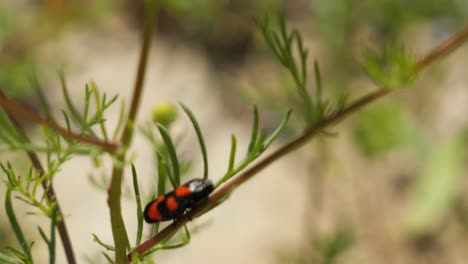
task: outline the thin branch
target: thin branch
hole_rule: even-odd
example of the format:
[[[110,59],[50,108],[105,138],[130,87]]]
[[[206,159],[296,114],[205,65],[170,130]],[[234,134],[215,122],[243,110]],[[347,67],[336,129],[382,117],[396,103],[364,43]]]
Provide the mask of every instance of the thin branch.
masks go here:
[[[299,136],[266,157],[249,169],[235,177],[220,188],[216,189],[204,203],[190,211],[175,222],[171,224],[128,254],[127,259],[130,260],[133,254],[141,255],[174,233],[189,221],[205,213],[219,204],[233,191],[239,186],[271,164],[282,157],[299,148],[325,128],[345,118],[378,99],[387,95],[393,91],[385,88],[381,88],[362,97],[347,107],[308,129]],[[418,71],[422,71],[433,63],[449,53],[468,39],[468,27],[437,47],[420,61],[417,66]]]
[[[144,28],[142,46],[140,52],[140,56],[135,83],[133,91],[133,95],[127,119],[126,125],[122,134],[121,142],[128,146],[131,142],[134,130],[134,123],[141,99],[144,83],[147,66],[147,63],[150,51],[151,43],[155,27],[156,13],[156,1],[154,0],[149,4],[151,5],[148,9],[148,16],[145,20],[145,26]]]
[[[149,4],[145,21],[143,37],[134,89],[131,103],[124,129],[120,141],[124,148],[124,152],[118,155],[117,158],[121,163],[125,163],[126,149],[131,143],[134,131],[134,123],[141,99],[147,65],[151,44],[151,40],[154,33],[157,7],[156,0],[152,0]],[[122,186],[123,170],[122,166],[114,165],[112,172],[111,180],[108,191],[108,204],[110,211],[111,224],[115,247],[115,260],[117,264],[122,264],[127,262],[126,253],[126,248],[128,244],[128,237],[121,211],[121,190]]]
[[[422,59],[420,61],[417,66],[417,70],[419,71],[424,69],[435,61],[448,54],[461,45],[465,42],[468,37],[468,26],[467,26],[454,36],[443,43],[434,49]]]
[[[60,218],[56,218],[57,220],[56,226],[59,232],[64,249],[67,260],[69,264],[75,264],[76,261],[70,238],[67,229],[65,222],[64,215],[61,210],[52,184],[45,178],[41,183],[43,188],[46,192],[48,201],[56,204],[56,214],[61,216]],[[36,153],[32,151],[26,151],[27,154],[35,170],[39,173],[41,177],[46,173]],[[8,109],[4,108],[4,109],[13,125],[14,125],[23,138],[27,143],[31,143],[30,139],[27,136],[23,127],[15,117]],[[2,91],[0,91],[0,98],[6,98]],[[16,114],[18,112],[13,112]]]
[[[55,131],[64,137],[69,139],[73,139],[83,143],[85,143],[97,146],[103,149],[108,152],[113,153],[118,149],[120,145],[115,143],[101,140],[97,138],[91,137],[84,135],[75,133],[68,129],[61,126],[56,123],[41,116],[35,111],[29,107],[17,101],[11,99],[7,97],[0,88],[0,105],[4,108],[6,112],[13,113],[17,116],[20,116],[32,122],[37,124],[46,126]]]

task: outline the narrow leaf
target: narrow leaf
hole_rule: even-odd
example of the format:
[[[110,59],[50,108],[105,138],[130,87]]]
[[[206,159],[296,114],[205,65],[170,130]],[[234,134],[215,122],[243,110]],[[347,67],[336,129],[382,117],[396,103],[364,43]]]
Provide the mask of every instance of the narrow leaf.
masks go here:
[[[191,235],[189,230],[187,226],[188,225],[184,225],[185,237],[182,238],[183,242],[188,243],[189,243],[191,239]]]
[[[265,148],[263,148],[263,143],[267,137],[268,135],[268,131],[266,129],[262,129],[261,133],[260,131],[260,136],[258,140],[257,139],[257,144],[255,146],[255,151],[256,155],[258,155],[262,153]]]
[[[44,111],[47,119],[55,123],[52,113],[50,109],[50,106],[38,80],[36,75],[34,74],[32,78],[31,77],[32,86],[36,93],[36,95],[39,100],[40,106],[41,104],[41,109]]]
[[[21,260],[21,263],[24,264],[32,264],[32,262],[28,257],[28,256],[16,249],[11,247],[6,247],[7,250],[11,252],[14,256]]]
[[[167,157],[163,156],[161,153],[157,153],[157,155],[159,155],[161,159],[161,163],[160,163],[163,167],[162,166],[163,171],[163,175],[169,179],[171,184],[174,189],[178,186],[174,179],[174,178],[168,165],[170,162]]]
[[[179,163],[177,157],[176,150],[172,140],[168,132],[165,127],[158,123],[157,122],[157,126],[159,130],[163,140],[167,148],[170,157],[174,175],[174,180],[177,186],[180,186],[180,168]]]
[[[102,251],[101,252],[102,254],[106,259],[109,263],[113,264],[115,263],[114,261],[106,252]]]
[[[283,118],[281,123],[280,124],[270,136],[267,140],[266,138],[264,145],[263,143],[263,148],[265,149],[269,147],[269,146],[276,138],[283,129],[287,123],[289,119],[292,112],[292,110],[289,110],[284,118]]]
[[[166,177],[166,171],[163,159],[164,158],[160,155],[162,154],[157,153],[157,157],[158,173],[158,184],[157,195],[159,196],[165,193]]]
[[[115,141],[121,128],[124,120],[125,118],[125,103],[126,102],[122,101],[120,109],[118,122],[113,134],[112,139]]]
[[[86,83],[85,86],[85,99],[84,116],[83,118],[86,122],[88,119],[89,110],[90,104],[90,98],[93,92],[94,91],[90,88],[88,83]]]
[[[70,96],[66,83],[64,73],[60,71],[59,76],[61,84],[62,92],[64,96],[66,105],[70,112],[73,118],[80,126],[82,128],[87,132],[92,135],[95,136],[95,134],[88,125],[86,121],[81,115],[74,104],[73,105],[73,101]]]
[[[203,179],[207,179],[208,177],[208,161],[207,152],[202,133],[199,125],[193,113],[187,106],[180,102],[179,104],[180,104],[184,111],[188,116],[196,132],[200,146],[202,152],[203,158],[204,168]]]
[[[163,194],[165,193],[166,183],[166,179],[167,173],[166,166],[164,162],[163,158],[160,153],[156,153],[157,162],[158,178],[157,195],[158,197]],[[157,234],[159,230],[160,225],[159,221],[153,225],[152,231],[152,235],[153,235]]]
[[[18,260],[10,256],[0,252],[0,261],[1,263],[10,264],[20,264],[22,263]]]
[[[32,260],[31,252],[30,251],[30,247],[29,247],[19,223],[17,220],[13,207],[11,199],[11,190],[7,189],[5,201],[5,207],[8,218],[11,226],[14,232],[16,237],[22,248],[29,260]]]
[[[132,170],[133,186],[135,197],[135,198],[137,205],[137,222],[138,220],[136,239],[136,246],[137,246],[141,243],[143,228],[143,215],[141,201],[139,187],[137,175],[135,167],[133,163],[132,164]]]
[[[53,206],[51,219],[50,234],[50,239],[48,247],[49,247],[49,256],[50,264],[54,264],[55,263],[56,255],[56,227],[57,221],[61,221],[62,220],[58,220],[57,215],[58,211],[57,206],[55,203]]]
[[[71,127],[70,122],[68,115],[65,110],[62,110],[62,113],[64,117],[64,119],[66,123],[67,130],[70,132],[71,131]]]
[[[319,101],[321,100],[322,96],[322,85],[321,74],[319,66],[317,61],[314,61],[314,71],[315,77],[316,95],[316,100]]]
[[[115,250],[114,246],[107,244],[101,241],[97,235],[93,233],[92,235],[95,242],[96,242],[107,250],[113,251]]]
[[[49,244],[49,240],[48,240],[47,236],[40,226],[38,226],[38,230],[41,236],[46,243],[47,244]]]
[[[256,139],[258,134],[258,122],[259,124],[258,117],[258,110],[255,104],[253,112],[253,125],[252,129],[251,138],[248,148],[248,153],[250,153],[254,148],[256,143]]]
[[[231,137],[231,148],[229,160],[228,173],[233,170],[234,164],[235,164],[235,160],[236,150],[237,142],[236,138],[234,134],[232,134]]]

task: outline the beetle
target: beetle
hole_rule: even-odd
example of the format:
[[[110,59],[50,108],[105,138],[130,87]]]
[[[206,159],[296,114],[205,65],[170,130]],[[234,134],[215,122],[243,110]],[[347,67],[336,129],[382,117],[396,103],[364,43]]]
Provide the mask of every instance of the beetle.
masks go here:
[[[186,210],[192,208],[208,197],[208,196],[214,189],[213,183],[207,179],[193,179],[165,194],[161,195],[146,205],[144,212],[144,218],[147,223],[154,223],[176,219],[182,216]]]

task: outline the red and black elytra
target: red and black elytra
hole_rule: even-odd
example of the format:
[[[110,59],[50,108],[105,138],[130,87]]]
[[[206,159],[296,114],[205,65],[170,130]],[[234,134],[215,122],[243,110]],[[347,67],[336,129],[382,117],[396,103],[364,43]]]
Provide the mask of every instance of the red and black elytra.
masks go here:
[[[146,222],[151,223],[176,219],[183,215],[186,210],[192,208],[206,198],[213,191],[214,187],[210,180],[198,179],[193,179],[165,194],[161,195],[146,205],[144,212],[144,218]]]

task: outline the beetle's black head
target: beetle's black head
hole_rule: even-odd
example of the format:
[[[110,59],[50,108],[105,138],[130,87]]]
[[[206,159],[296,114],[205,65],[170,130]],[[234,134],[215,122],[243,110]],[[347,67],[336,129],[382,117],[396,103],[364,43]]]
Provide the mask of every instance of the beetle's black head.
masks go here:
[[[194,179],[184,184],[184,186],[187,186],[190,190],[192,192],[191,197],[193,203],[197,203],[204,199],[208,197],[208,196],[214,189],[213,183],[209,180],[198,179]]]

